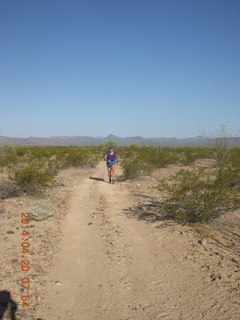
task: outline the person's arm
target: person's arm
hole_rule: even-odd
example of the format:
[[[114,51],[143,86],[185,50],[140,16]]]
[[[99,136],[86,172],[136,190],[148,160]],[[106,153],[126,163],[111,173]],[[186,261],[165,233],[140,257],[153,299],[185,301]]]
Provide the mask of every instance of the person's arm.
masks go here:
[[[104,154],[104,158],[103,158],[106,162],[107,160],[107,154]]]
[[[116,161],[119,162],[119,157],[117,153],[116,157]]]

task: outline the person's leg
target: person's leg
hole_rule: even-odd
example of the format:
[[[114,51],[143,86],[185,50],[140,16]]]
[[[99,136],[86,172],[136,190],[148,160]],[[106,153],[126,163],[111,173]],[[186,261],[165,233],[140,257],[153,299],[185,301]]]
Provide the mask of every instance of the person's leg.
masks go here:
[[[115,178],[116,166],[117,165],[113,165],[112,168],[112,180],[116,179]]]
[[[111,170],[112,168],[111,167],[107,167],[108,172],[109,182],[111,182]]]

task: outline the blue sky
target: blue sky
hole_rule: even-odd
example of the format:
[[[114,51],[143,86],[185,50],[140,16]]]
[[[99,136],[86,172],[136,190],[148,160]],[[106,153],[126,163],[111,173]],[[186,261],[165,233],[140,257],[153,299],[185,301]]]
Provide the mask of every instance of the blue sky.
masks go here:
[[[191,137],[199,134],[199,128],[206,129],[210,124],[215,128],[225,123],[231,133],[240,135],[240,0],[234,0],[89,0],[0,0],[0,135],[22,137],[35,136],[42,137],[62,135],[75,135],[106,136],[111,133],[122,137],[140,135],[146,137]]]

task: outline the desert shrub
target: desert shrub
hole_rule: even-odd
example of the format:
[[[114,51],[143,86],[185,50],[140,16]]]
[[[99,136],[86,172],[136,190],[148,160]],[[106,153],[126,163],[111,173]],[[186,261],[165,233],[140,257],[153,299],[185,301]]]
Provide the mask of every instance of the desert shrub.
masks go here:
[[[48,159],[53,155],[52,148],[51,146],[33,146],[29,147],[29,160],[35,160]]]
[[[15,151],[13,146],[5,144],[0,146],[0,166],[4,167],[5,166],[9,166],[11,164],[15,164],[17,159],[16,156]]]
[[[63,162],[63,167],[80,167],[84,166],[84,165],[87,161],[87,157],[85,153],[81,152],[77,152],[73,150],[69,150],[67,154],[66,155],[65,160]]]
[[[207,138],[209,146],[210,146],[209,153],[209,154],[216,162],[219,169],[222,170],[228,165],[230,157],[230,152],[231,148],[229,142],[230,132],[229,134],[228,129],[226,125],[221,125],[217,128],[211,128],[211,126],[210,126],[207,134],[208,136],[203,132],[203,136]]]
[[[232,192],[232,189],[240,191],[240,165],[235,166],[230,163],[228,163],[230,164],[226,167],[219,169],[218,172],[216,180],[216,184],[218,184],[219,188],[229,189],[229,192]]]
[[[147,147],[143,147],[139,154],[140,158],[144,160],[147,164],[148,163],[155,168],[157,168],[166,167],[166,166],[177,162],[179,157],[178,156],[174,149],[175,148],[163,147],[153,146],[149,146]]]
[[[40,165],[32,163],[26,166],[18,167],[14,169],[11,170],[9,178],[14,181],[20,187],[22,191],[28,194],[33,194],[40,193],[46,188],[50,186],[51,186],[54,181],[54,177],[53,173],[44,167]]]
[[[50,159],[52,163],[58,163],[57,167],[59,168],[80,167],[86,167],[90,168],[95,167],[101,157],[101,155],[100,148],[95,146],[69,146],[67,147],[55,147],[54,153],[55,155],[55,159],[51,158]]]
[[[19,145],[21,146],[15,146],[15,153],[17,157],[24,157],[28,152],[28,148],[27,146],[23,146]]]
[[[160,147],[152,145],[148,146],[133,145],[133,144],[127,147],[118,148],[120,151],[121,159],[121,163],[124,170],[124,174],[126,178],[133,178],[138,177],[142,175],[150,175],[155,168],[165,167],[170,164],[177,162],[179,156],[175,152],[173,148],[165,147]]]
[[[152,167],[148,164],[136,159],[129,159],[131,160],[124,161],[122,165],[123,167],[123,172],[126,179],[131,179],[146,175],[150,175],[153,170],[153,167]]]
[[[240,169],[240,147],[231,147],[229,154],[229,162],[233,167],[238,168]]]
[[[166,192],[166,198],[162,203],[165,212],[167,216],[181,222],[190,222],[194,223],[199,222],[205,222],[218,216],[224,211],[233,208],[238,207],[240,203],[237,193],[232,188],[230,191],[230,186],[227,187],[218,181],[218,174],[217,177],[213,174],[211,175],[201,168],[199,168],[193,171],[182,170],[178,173],[167,180],[163,179],[158,187],[159,190]]]
[[[24,166],[29,165],[33,163],[39,162],[44,163],[44,166],[49,169],[52,173],[56,175],[61,168],[76,167],[78,166],[83,167],[95,167],[99,160],[102,156],[101,148],[96,146],[22,146],[4,145],[0,147],[0,167],[5,167]]]
[[[53,159],[55,160],[51,159],[48,161],[46,161],[44,165],[47,170],[54,175],[57,175],[61,167],[61,165],[60,161]]]
[[[13,181],[9,180],[9,181],[4,182],[0,184],[0,199],[4,199],[12,197],[15,197],[21,195],[21,188]]]
[[[179,162],[184,165],[189,165],[193,164],[196,160],[201,159],[205,159],[210,157],[209,152],[210,149],[207,147],[193,147],[187,146],[189,147],[184,147],[176,148],[176,152],[179,154],[180,160]]]

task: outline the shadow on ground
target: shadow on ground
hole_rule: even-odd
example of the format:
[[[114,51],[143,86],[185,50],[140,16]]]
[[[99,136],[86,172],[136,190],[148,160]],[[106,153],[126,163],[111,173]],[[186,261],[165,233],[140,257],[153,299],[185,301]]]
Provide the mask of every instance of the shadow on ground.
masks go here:
[[[11,295],[9,291],[3,290],[4,291],[0,291],[0,320],[3,319],[4,315],[8,312],[9,318],[7,319],[12,320],[16,320],[16,318],[17,304],[12,300]]]
[[[145,221],[151,223],[162,221],[166,221],[170,222],[169,217],[167,217],[163,210],[161,203],[157,201],[155,201],[150,197],[145,195],[139,194],[134,194],[134,196],[139,197],[146,199],[148,199],[150,203],[146,204],[144,202],[144,204],[124,209],[125,214],[130,218],[134,218],[140,221]]]
[[[99,181],[108,182],[103,179],[104,178],[93,177],[89,177],[89,179],[96,180],[97,181]]]
[[[90,176],[89,179],[93,180],[98,181],[109,183],[106,179],[105,181],[104,178],[98,177],[94,177]],[[118,176],[115,180],[115,182],[121,182],[127,180],[122,176]]]

